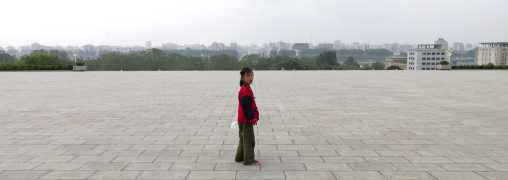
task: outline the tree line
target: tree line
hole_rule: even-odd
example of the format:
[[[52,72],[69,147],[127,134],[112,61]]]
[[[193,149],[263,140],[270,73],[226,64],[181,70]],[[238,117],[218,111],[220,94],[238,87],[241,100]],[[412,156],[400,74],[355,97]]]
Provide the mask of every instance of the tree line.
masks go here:
[[[382,62],[373,63],[371,67],[367,65],[362,66],[352,57],[348,57],[342,64],[338,62],[336,51],[324,51],[318,55],[312,58],[306,57],[293,57],[286,54],[268,56],[261,54],[249,54],[239,59],[233,54],[221,54],[211,55],[207,57],[184,55],[177,53],[154,48],[143,51],[139,51],[134,53],[127,53],[113,52],[102,54],[97,58],[93,59],[78,59],[79,62],[85,62],[89,71],[115,71],[124,70],[128,71],[183,70],[236,70],[248,66],[258,70],[346,70],[374,69],[381,70],[385,68]],[[70,60],[67,53],[56,50],[49,51],[39,50],[23,56],[17,62],[16,58],[5,53],[0,53],[0,66],[33,66],[56,65],[72,65],[74,62]]]

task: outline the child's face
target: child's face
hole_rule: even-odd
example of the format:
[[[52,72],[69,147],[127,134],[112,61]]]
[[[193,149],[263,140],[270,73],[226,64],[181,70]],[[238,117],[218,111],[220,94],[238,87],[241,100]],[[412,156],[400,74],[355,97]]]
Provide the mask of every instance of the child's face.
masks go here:
[[[251,84],[252,84],[254,76],[253,72],[251,71],[252,72],[245,73],[242,78],[242,80],[246,83],[250,85]]]

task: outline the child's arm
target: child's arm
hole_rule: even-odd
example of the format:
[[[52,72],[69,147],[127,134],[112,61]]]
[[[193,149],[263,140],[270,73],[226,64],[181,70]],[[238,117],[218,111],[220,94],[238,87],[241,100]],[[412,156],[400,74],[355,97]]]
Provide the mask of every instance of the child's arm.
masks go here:
[[[247,119],[247,120],[252,121],[250,120],[256,119],[255,113],[253,107],[252,109],[251,101],[251,97],[249,95],[245,95],[240,99],[240,103],[244,114]]]

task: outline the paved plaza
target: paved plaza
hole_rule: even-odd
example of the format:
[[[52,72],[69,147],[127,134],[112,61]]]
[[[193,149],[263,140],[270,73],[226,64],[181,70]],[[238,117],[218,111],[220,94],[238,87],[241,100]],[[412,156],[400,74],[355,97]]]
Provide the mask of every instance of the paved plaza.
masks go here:
[[[176,72],[0,72],[0,179],[289,179],[457,179],[461,180],[478,179],[502,180],[508,177],[508,71],[455,70],[451,71],[255,71],[253,90],[260,113],[259,125],[255,127],[256,141],[255,154],[261,165],[244,166],[234,160],[239,135],[228,128],[238,109],[239,71],[206,72],[200,71]]]

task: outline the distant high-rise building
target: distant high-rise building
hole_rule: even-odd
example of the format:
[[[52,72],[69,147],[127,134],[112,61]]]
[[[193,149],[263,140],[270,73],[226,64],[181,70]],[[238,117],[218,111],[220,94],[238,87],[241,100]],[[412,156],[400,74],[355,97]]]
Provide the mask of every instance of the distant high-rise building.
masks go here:
[[[47,46],[44,46],[36,42],[34,43],[32,43],[31,46],[31,50],[40,50],[42,49],[47,50],[51,49]]]
[[[462,52],[465,51],[464,43],[460,42],[457,42],[453,44],[453,49],[454,51],[458,51]]]
[[[174,50],[178,49],[178,45],[173,43],[164,43],[166,44],[162,44],[162,49],[165,50]]]
[[[366,43],[363,43],[361,46],[361,50],[365,50],[363,51],[370,49],[370,45]]]
[[[361,46],[359,42],[353,42],[353,43],[350,48],[351,49],[356,49],[360,50],[361,48]]]
[[[449,56],[446,55],[446,51],[441,44],[418,44],[416,49],[409,49],[407,55],[407,70],[437,70],[437,65],[442,61],[446,61],[450,62]]]
[[[0,50],[3,51],[4,50],[0,45]]]
[[[320,43],[320,45],[319,43],[315,49],[322,49],[329,50],[333,50],[334,46],[333,44],[329,43]]]
[[[6,46],[4,50],[7,51],[16,50],[16,48],[12,46],[7,46],[7,48]]]
[[[236,42],[231,42],[230,45],[230,49],[233,50],[237,50],[238,45],[237,44]]]
[[[216,51],[225,50],[226,48],[227,47],[223,44],[225,43],[218,43],[214,42],[209,46],[209,50]]]
[[[337,50],[342,49],[342,42],[339,40],[335,40],[333,44],[333,49]]]
[[[83,48],[84,51],[96,51],[96,47],[94,45],[88,44],[86,45],[84,45]]]
[[[152,48],[152,44],[151,41],[146,41],[145,44],[145,48],[147,49],[151,49]]]
[[[485,43],[481,43],[483,47],[477,47],[475,53],[475,64],[478,65],[486,65],[489,63],[491,63],[497,66],[504,65],[508,65],[508,42],[489,42]]]
[[[184,47],[185,49],[198,50],[204,50],[207,48],[203,45],[199,44],[185,44]]]
[[[448,49],[448,42],[442,38],[437,38],[439,39],[435,41],[434,44],[441,44],[443,49]]]
[[[466,44],[465,47],[466,51],[473,50],[473,45],[470,43]]]
[[[309,43],[295,43],[294,45],[293,43],[292,49],[296,51],[296,56],[299,56],[300,51],[306,49],[310,49],[309,47]]]

